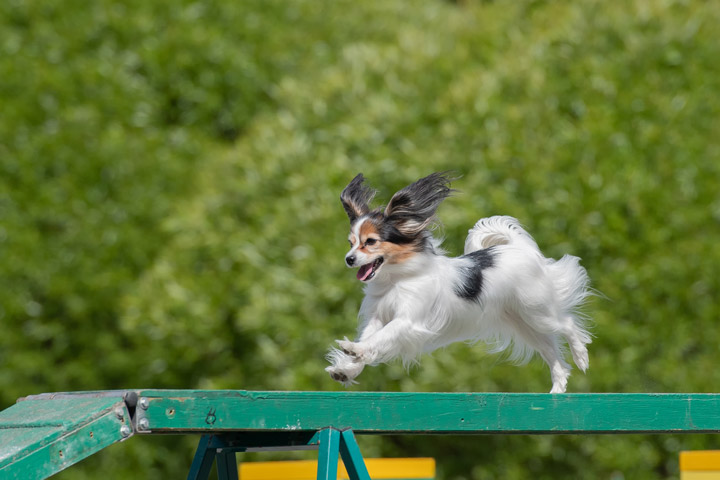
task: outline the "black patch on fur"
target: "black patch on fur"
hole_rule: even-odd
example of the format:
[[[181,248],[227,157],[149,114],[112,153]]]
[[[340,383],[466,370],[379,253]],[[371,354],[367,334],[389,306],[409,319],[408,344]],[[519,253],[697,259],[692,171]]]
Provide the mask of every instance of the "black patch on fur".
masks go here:
[[[483,270],[493,267],[495,263],[495,256],[494,247],[483,249],[464,255],[460,258],[471,259],[472,265],[463,269],[461,273],[462,277],[462,281],[455,286],[454,290],[457,296],[469,301],[478,301],[483,287]]]
[[[407,244],[412,243],[417,240],[417,236],[411,236],[405,235],[398,230],[394,225],[384,222],[379,225],[379,230],[382,240],[385,241],[396,244]]]

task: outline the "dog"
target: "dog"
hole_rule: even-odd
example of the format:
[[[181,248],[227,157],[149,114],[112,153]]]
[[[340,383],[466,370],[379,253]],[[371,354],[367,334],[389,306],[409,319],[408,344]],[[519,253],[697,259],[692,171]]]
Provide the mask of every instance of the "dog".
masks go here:
[[[366,365],[378,365],[400,357],[406,367],[417,362],[420,355],[459,341],[488,343],[492,352],[508,351],[510,360],[524,364],[537,352],[550,368],[553,393],[565,393],[571,368],[564,358],[564,342],[568,345],[576,366],[585,373],[589,365],[587,346],[592,340],[579,309],[591,293],[588,274],[575,256],[565,255],[559,261],[544,257],[534,239],[512,216],[495,216],[479,220],[469,232],[462,256],[452,258],[445,255],[432,231],[437,222],[436,211],[441,202],[455,191],[449,187],[452,179],[447,172],[439,172],[420,179],[394,194],[386,207],[371,209],[369,205],[376,192],[363,184],[364,176],[359,173],[341,193],[341,202],[350,220],[349,251],[345,257],[346,266],[357,269],[357,279],[364,284],[364,296],[359,313],[359,324],[356,340],[337,340],[338,348],[332,348],[326,358],[331,364],[326,370],[332,378],[347,387],[353,384]]]

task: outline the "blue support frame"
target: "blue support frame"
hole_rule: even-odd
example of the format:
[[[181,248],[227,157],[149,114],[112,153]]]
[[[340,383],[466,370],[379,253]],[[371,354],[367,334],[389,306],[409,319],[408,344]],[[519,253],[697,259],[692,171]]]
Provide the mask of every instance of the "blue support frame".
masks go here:
[[[190,469],[187,479],[190,480],[206,480],[209,478],[210,472],[216,456],[216,449],[211,446],[212,435],[203,435],[200,440],[194,457]]]
[[[332,427],[319,431],[319,452],[318,459],[317,480],[337,480],[338,460],[340,445],[340,432]]]
[[[230,450],[223,450],[217,453],[216,457],[218,476],[218,480],[238,480],[238,471],[235,451]]]
[[[351,480],[371,480],[352,430],[339,430],[328,426],[316,432],[243,432],[203,435],[200,440],[188,476],[188,480],[209,480],[213,463],[217,463],[218,480],[236,480],[238,476],[236,452],[272,450],[293,450],[311,448],[318,450],[318,461],[317,480],[336,480],[338,472],[338,459],[342,459]]]
[[[365,464],[358,445],[352,430],[344,430],[341,434],[339,449],[345,467],[351,480],[371,480]]]

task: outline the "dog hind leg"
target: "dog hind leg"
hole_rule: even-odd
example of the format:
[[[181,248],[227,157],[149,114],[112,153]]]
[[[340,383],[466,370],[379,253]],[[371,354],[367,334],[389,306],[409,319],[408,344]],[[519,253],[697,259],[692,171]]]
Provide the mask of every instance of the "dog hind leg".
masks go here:
[[[561,351],[557,337],[550,335],[546,335],[538,344],[534,346],[542,358],[548,365],[551,371],[552,387],[550,393],[565,393],[567,386],[567,382],[570,375],[570,367],[564,359]]]
[[[566,339],[573,357],[574,362],[581,371],[585,372],[589,366],[588,350],[586,345],[592,341],[588,333],[583,329],[578,327],[573,317],[568,317],[566,320],[566,327],[562,333]]]
[[[545,329],[541,330],[537,326],[549,324],[547,317],[545,322],[537,318],[522,318],[521,315],[509,314],[505,317],[507,324],[513,328],[515,336],[515,348],[520,351],[529,350],[537,352],[549,367],[551,372],[552,388],[550,393],[565,393],[571,368],[565,360],[559,341],[559,335]],[[516,354],[517,358],[527,358],[527,355]]]

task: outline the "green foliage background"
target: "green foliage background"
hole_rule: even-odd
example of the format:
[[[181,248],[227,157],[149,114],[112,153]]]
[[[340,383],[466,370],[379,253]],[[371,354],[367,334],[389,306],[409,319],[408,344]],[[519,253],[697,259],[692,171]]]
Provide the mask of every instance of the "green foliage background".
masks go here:
[[[439,0],[291,1],[264,0],[37,2],[7,0],[0,4],[0,408],[25,395],[51,391],[130,388],[342,389],[325,375],[323,354],[335,338],[353,333],[362,288],[343,264],[347,221],[337,196],[356,172],[363,172],[386,200],[393,191],[432,171],[454,169],[464,176],[453,185],[462,192],[440,208],[449,252],[459,255],[467,229],[479,218],[495,214],[515,215],[528,227],[548,256],[579,254],[602,295],[588,306],[596,335],[588,374],[571,377],[570,392],[718,392],[720,257],[720,10],[717,3],[697,0],[444,2]],[[359,439],[366,455],[436,456],[444,479],[676,478],[679,449],[718,447],[717,437],[702,436],[394,437]],[[365,370],[356,389],[400,391],[547,391],[550,377],[539,360],[518,368],[485,354],[481,346],[455,345],[426,358],[408,374],[398,363]],[[133,439],[94,456],[57,476],[64,479],[179,478],[186,474],[195,438]]]

